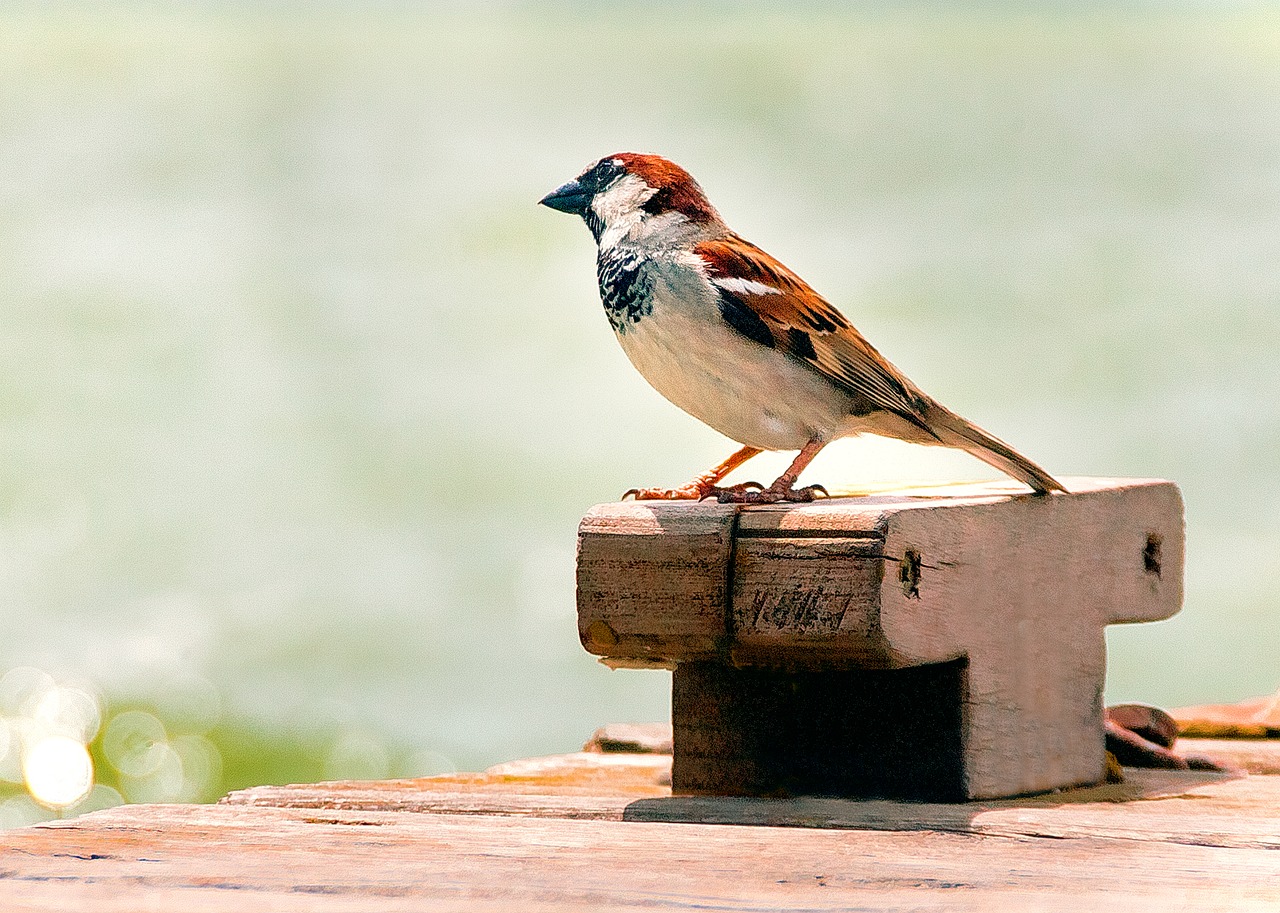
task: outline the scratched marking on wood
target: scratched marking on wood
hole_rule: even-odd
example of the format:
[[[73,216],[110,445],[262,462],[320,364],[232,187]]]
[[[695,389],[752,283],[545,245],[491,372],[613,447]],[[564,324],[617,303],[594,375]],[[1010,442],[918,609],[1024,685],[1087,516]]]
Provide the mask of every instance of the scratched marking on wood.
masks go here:
[[[793,638],[816,649],[843,655],[860,653],[872,656],[884,651],[875,597],[881,582],[880,540],[853,538],[751,538],[739,539],[735,549],[732,574],[733,586],[731,616],[735,647],[741,657],[756,647],[768,647],[780,638]],[[801,592],[796,592],[795,579],[799,573],[808,577],[809,585]]]

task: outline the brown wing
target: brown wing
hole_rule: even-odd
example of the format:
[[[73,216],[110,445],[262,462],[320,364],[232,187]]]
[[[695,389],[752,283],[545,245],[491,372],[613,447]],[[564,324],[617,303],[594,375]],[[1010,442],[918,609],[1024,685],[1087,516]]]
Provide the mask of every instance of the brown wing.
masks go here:
[[[694,252],[706,263],[707,274],[720,293],[722,314],[729,325],[758,342],[775,347],[804,362],[851,393],[866,400],[870,407],[891,411],[921,425],[922,411],[929,399],[871,345],[839,311],[790,270],[750,242],[732,234],[727,237],[698,244]]]

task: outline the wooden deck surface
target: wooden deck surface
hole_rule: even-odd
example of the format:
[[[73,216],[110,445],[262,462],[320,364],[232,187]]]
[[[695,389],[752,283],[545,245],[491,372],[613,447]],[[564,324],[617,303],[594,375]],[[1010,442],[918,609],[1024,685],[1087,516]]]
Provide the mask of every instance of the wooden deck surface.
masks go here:
[[[214,806],[127,806],[59,822],[0,833],[0,911],[360,911],[466,910],[545,911],[614,909],[779,910],[1280,910],[1280,775],[1127,770],[1124,783],[1030,798],[951,805],[825,800],[717,800],[669,797],[670,756],[581,753],[500,765],[485,773],[398,781],[256,788],[233,794]],[[1178,748],[1209,754],[1259,772],[1280,770],[1280,742],[1184,742]]]

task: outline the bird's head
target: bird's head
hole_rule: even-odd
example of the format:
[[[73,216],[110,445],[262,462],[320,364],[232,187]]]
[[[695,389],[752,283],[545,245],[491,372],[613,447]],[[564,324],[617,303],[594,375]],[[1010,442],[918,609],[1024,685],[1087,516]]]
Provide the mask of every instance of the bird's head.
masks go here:
[[[600,245],[605,248],[625,236],[640,237],[677,230],[689,226],[704,229],[723,226],[720,217],[692,176],[678,165],[657,155],[630,153],[620,153],[603,158],[589,166],[576,178],[558,187],[539,202],[555,210],[582,216]]]

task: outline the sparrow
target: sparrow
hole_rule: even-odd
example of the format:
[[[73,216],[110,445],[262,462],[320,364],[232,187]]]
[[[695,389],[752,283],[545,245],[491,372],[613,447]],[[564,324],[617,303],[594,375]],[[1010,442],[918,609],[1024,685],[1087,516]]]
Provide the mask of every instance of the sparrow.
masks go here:
[[[652,154],[620,153],[602,158],[538,201],[554,210],[582,217],[597,243],[597,281],[605,313],[625,354],[647,381],[670,402],[743,446],[721,464],[680,487],[631,489],[623,498],[676,500],[714,498],[729,503],[805,502],[828,493],[821,485],[795,486],[802,471],[831,440],[866,433],[917,443],[961,448],[1042,494],[1066,490],[1053,477],[1009,446],[927,396],[860,334],[847,318],[786,266],[730,229],[691,175],[673,162]],[[800,451],[788,468],[768,487],[753,482],[721,487],[724,476],[763,451]]]

